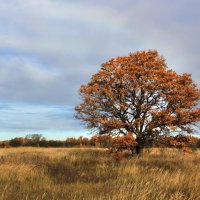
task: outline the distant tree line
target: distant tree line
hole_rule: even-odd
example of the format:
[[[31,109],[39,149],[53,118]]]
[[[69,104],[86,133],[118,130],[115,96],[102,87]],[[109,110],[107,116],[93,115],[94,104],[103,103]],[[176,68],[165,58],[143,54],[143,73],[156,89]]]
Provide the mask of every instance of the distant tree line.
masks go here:
[[[0,148],[13,147],[29,147],[27,146],[34,147],[93,147],[108,148],[112,148],[117,150],[129,149],[132,145],[136,145],[134,138],[128,135],[128,136],[117,137],[107,136],[94,136],[90,138],[88,138],[81,136],[78,138],[67,138],[64,140],[48,140],[44,138],[42,134],[30,134],[25,137],[17,137],[10,140],[4,141],[0,141]],[[149,147],[174,147],[185,150],[188,150],[188,148],[193,149],[200,148],[200,138],[177,135],[178,136],[174,136],[162,137],[160,140],[153,144],[149,142]]]
[[[34,147],[82,147],[80,146],[87,147],[101,147],[103,148],[110,147],[112,142],[112,137],[110,136],[94,136],[90,138],[88,138],[81,136],[78,138],[71,137],[64,140],[48,140],[41,134],[30,134],[25,137],[16,137],[12,139],[5,141],[0,141],[0,148],[9,147],[29,147],[27,146]]]

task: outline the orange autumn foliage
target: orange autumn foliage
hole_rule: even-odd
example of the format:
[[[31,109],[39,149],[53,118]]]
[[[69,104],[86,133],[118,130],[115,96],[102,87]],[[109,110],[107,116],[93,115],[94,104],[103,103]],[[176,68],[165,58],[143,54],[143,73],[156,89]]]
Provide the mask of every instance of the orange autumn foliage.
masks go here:
[[[192,153],[192,148],[191,150],[190,145],[194,144],[196,140],[197,139],[191,136],[185,136],[180,134],[174,137],[171,137],[169,140],[169,144],[174,147],[181,149],[185,152]]]
[[[113,138],[112,141],[111,152],[113,152],[113,158],[114,158],[116,162],[120,162],[124,157],[129,157],[131,152],[132,156],[133,155],[133,151],[136,146],[138,144],[136,140],[133,136],[133,135],[129,133],[129,134],[122,136],[118,136]],[[129,152],[123,152],[124,150],[128,150]]]
[[[76,107],[76,117],[84,121],[88,128],[101,135],[126,135],[129,133],[133,134],[136,138],[138,145],[144,145],[156,143],[160,136],[170,135],[171,133],[178,132],[192,133],[194,127],[200,119],[200,108],[197,107],[200,96],[200,91],[193,81],[190,74],[184,74],[180,75],[168,68],[164,58],[157,53],[154,49],[147,51],[138,51],[125,56],[113,58],[102,64],[100,70],[92,76],[91,80],[86,84],[81,86],[80,93],[83,102]]]
[[[129,149],[130,150],[132,149],[138,144],[132,134],[126,134],[128,135],[114,137],[113,140],[112,146],[112,150],[117,152]]]

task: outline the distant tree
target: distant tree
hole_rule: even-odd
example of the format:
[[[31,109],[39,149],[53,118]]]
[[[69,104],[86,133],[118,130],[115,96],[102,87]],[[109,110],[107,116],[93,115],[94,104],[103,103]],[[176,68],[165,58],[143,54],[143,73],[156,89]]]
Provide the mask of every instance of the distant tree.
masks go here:
[[[51,147],[64,147],[65,145],[65,141],[55,140],[49,140],[48,142],[48,146]]]
[[[11,141],[1,141],[0,143],[0,147],[3,148],[9,147],[10,146],[9,142]]]
[[[113,140],[111,136],[103,135],[105,136],[98,136],[98,140],[99,140],[100,147],[107,148],[111,147],[113,143]]]
[[[164,58],[159,55],[157,51],[151,50],[147,51],[139,51],[126,56],[119,57],[112,59],[101,65],[101,69],[95,74],[92,77],[88,84],[80,86],[80,94],[82,98],[82,103],[75,108],[76,112],[76,118],[81,119],[95,134],[104,135],[125,135],[132,134],[136,139],[138,145],[134,148],[140,149],[141,146],[151,145],[158,142],[160,136],[169,135],[172,133],[192,133],[193,128],[200,119],[200,108],[197,107],[200,96],[200,91],[193,81],[190,74],[186,74],[178,75],[174,70],[169,70]]]
[[[25,139],[21,137],[17,137],[15,138],[10,140],[9,142],[10,146],[15,147],[23,146],[25,143]]]
[[[65,142],[66,147],[80,146],[78,145],[80,145],[80,142],[75,138],[67,138]]]
[[[28,145],[33,146],[39,146],[39,144],[41,140],[45,140],[45,139],[42,134],[28,134],[26,137],[28,144]]]
[[[90,146],[90,142],[88,138],[84,137],[82,139],[82,146]]]
[[[100,145],[99,136],[94,135],[94,136],[91,137],[90,142],[92,146],[94,146],[99,147]]]
[[[83,136],[80,136],[77,141],[78,141],[79,145],[82,146],[83,144]]]
[[[49,145],[49,141],[48,141],[44,138],[42,138],[39,142],[39,146],[42,147],[48,147]]]
[[[91,137],[91,145],[94,146],[106,148],[110,148],[112,146],[113,140],[111,136],[98,136],[94,135],[96,136]]]

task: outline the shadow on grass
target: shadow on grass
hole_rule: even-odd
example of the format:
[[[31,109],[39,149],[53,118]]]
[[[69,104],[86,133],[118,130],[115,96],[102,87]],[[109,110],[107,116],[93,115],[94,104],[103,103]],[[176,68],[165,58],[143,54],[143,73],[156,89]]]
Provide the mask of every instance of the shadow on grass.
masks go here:
[[[70,163],[66,159],[62,159],[56,162],[47,162],[45,163],[46,167],[46,171],[48,174],[56,184],[72,183],[79,182],[86,182],[93,183],[104,182],[110,179],[112,179],[117,178],[118,174],[117,170],[113,170],[113,167],[110,166],[113,164],[108,162],[102,163],[100,161],[86,158],[82,158]]]

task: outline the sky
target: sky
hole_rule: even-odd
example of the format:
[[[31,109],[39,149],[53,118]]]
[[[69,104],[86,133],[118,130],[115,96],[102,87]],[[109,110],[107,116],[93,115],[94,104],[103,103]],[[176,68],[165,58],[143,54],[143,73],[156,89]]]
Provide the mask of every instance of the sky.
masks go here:
[[[192,74],[193,79],[199,87],[200,83],[199,79],[200,75],[199,65],[200,61],[200,14],[199,10],[200,0],[169,0],[165,1],[159,0],[112,0],[108,1],[104,0],[30,0],[0,0],[0,141],[29,134],[39,133],[50,139],[64,139],[68,137],[90,136],[90,132],[82,126],[80,121],[74,119],[74,107],[81,102],[78,92],[80,85],[87,83],[92,75],[98,71],[101,64],[113,57],[127,55],[131,52],[140,50],[157,49],[166,59],[169,68],[174,70],[181,74],[187,72]]]

